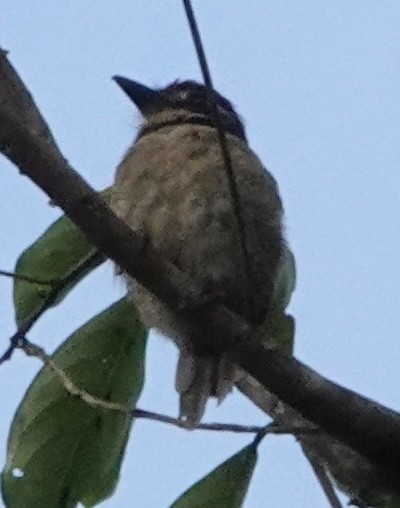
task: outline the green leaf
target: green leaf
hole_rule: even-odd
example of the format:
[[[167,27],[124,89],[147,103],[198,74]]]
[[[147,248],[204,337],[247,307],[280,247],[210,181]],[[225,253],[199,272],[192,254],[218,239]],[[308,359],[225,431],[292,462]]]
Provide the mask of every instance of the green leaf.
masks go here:
[[[46,366],[42,368],[28,390],[16,413],[9,435],[6,467],[2,474],[2,493],[6,506],[10,508],[73,508],[80,502],[87,507],[93,506],[112,493],[116,486],[123,457],[132,422],[130,415],[92,407],[79,398],[68,393],[53,370]],[[139,321],[136,309],[124,298],[99,314],[70,336],[52,356],[53,362],[67,374],[76,386],[103,400],[122,404],[127,407],[134,408],[143,386],[145,341],[147,333]]]
[[[69,274],[83,262],[95,250],[82,233],[68,217],[64,216],[55,222],[30,246],[23,252],[17,261],[15,273],[31,277],[39,281],[59,281]],[[29,282],[19,279],[14,280],[14,302],[16,322],[18,327],[39,308],[51,289],[50,285]],[[73,287],[91,271],[104,261],[103,256],[98,256],[93,261],[82,269],[57,298],[56,304],[60,302]],[[101,194],[107,203],[112,192],[108,189]]]
[[[290,315],[280,312],[270,312],[267,320],[265,324],[267,332],[267,338],[273,340],[280,349],[287,354],[293,354],[294,347],[295,325],[295,319]]]
[[[219,466],[189,489],[171,505],[171,508],[240,508],[246,495],[257,458],[257,453],[255,445],[253,444],[247,446]]]
[[[266,337],[268,341],[272,339],[281,350],[288,354],[292,354],[294,349],[295,319],[290,315],[284,312],[289,303],[296,284],[296,272],[295,259],[293,254],[289,247],[285,246],[284,252],[279,266],[274,286],[274,291],[271,308],[266,317],[264,324],[267,333]]]
[[[289,303],[296,284],[296,268],[294,255],[288,246],[285,246],[284,252],[280,264],[274,286],[273,305],[274,309],[277,310],[284,311]]]

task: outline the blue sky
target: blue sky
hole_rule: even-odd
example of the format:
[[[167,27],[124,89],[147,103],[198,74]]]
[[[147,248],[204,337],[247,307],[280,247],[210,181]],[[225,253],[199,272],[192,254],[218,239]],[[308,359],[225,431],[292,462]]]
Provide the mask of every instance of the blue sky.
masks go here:
[[[297,321],[296,357],[333,380],[397,409],[400,405],[399,365],[400,237],[400,175],[400,64],[399,2],[387,0],[280,0],[235,2],[203,0],[194,2],[216,88],[232,100],[245,120],[251,145],[278,180],[285,205],[287,236],[297,258],[298,286],[290,308]],[[3,0],[0,16],[0,42],[32,92],[69,162],[98,190],[110,185],[115,167],[132,139],[139,121],[138,114],[110,78],[117,73],[151,85],[164,85],[177,78],[201,79],[181,2],[149,0],[101,2]],[[151,508],[169,505],[188,486],[249,441],[249,437],[183,431],[142,420],[135,426],[116,494],[103,506]],[[328,505],[292,437],[272,437],[265,440],[245,508],[271,506],[320,508]],[[2,223],[1,269],[12,269],[17,257],[60,213],[48,205],[48,199],[2,157],[0,196]],[[113,278],[110,262],[86,280],[59,306],[38,323],[29,337],[50,352],[77,327],[123,293],[123,286]],[[146,387],[139,406],[173,415],[177,413],[177,398],[172,386],[177,351],[166,340],[154,335],[149,344]],[[17,353],[13,361],[0,367],[0,454],[4,458],[7,433],[13,412],[40,363]],[[211,404],[205,420],[262,424],[264,416],[236,392],[218,408]],[[5,347],[14,329],[10,282],[0,278],[0,339]]]

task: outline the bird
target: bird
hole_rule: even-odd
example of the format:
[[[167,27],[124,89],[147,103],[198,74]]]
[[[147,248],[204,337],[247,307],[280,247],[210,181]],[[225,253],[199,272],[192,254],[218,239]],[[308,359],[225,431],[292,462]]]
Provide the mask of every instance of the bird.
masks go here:
[[[141,113],[141,122],[132,145],[128,149],[117,168],[110,207],[128,226],[148,239],[160,256],[186,274],[205,294],[210,294],[253,326],[261,326],[273,305],[274,286],[287,251],[284,235],[283,206],[276,180],[249,146],[243,121],[230,101],[216,91],[193,80],[176,81],[163,88],[152,88],[124,77],[114,75],[114,79]],[[202,331],[181,318],[162,301],[135,280],[124,274],[130,295],[145,326],[156,329],[175,343],[179,350],[175,384],[180,400],[179,419],[188,428],[195,428],[201,420],[209,397],[216,397],[220,403],[236,383],[241,372],[226,355],[196,339]],[[233,193],[219,136],[223,132],[237,194]]]

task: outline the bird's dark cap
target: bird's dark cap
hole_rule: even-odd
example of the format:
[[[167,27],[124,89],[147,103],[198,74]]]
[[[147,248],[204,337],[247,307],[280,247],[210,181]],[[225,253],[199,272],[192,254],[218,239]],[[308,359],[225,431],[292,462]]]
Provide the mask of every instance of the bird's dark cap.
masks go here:
[[[119,76],[114,76],[113,79],[136,105],[142,114],[144,114],[149,111],[156,108],[161,101],[161,96],[160,92],[127,78]]]

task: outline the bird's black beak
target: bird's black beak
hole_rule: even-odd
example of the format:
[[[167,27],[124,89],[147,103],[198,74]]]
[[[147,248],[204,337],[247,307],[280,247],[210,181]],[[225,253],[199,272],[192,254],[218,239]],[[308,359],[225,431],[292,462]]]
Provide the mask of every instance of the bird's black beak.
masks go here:
[[[135,104],[143,115],[147,113],[151,110],[156,109],[158,104],[161,102],[161,96],[159,91],[152,89],[132,80],[119,76],[114,76],[113,79],[122,89]]]

